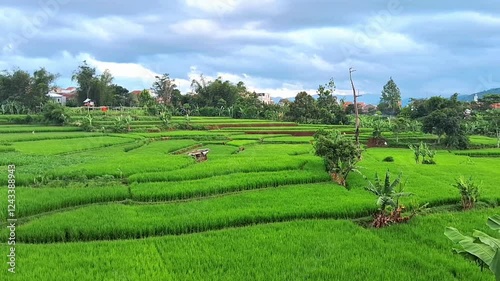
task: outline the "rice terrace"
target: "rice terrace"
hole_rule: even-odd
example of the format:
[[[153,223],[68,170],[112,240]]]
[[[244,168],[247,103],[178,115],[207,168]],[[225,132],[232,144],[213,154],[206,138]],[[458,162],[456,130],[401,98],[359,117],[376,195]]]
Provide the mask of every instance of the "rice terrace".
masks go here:
[[[445,227],[455,227],[467,235],[478,229],[495,236],[486,226],[486,219],[497,215],[500,196],[498,189],[500,151],[496,146],[496,139],[482,136],[471,137],[472,150],[454,150],[438,149],[433,157],[435,165],[422,165],[405,143],[435,143],[436,135],[411,132],[400,134],[397,144],[393,132],[383,133],[389,146],[368,148],[364,144],[374,135],[371,128],[362,127],[360,133],[362,151],[357,173],[348,174],[346,188],[336,183],[325,169],[325,160],[315,154],[315,147],[320,141],[319,135],[335,130],[338,136],[352,141],[354,129],[349,125],[301,125],[291,122],[213,117],[172,117],[171,124],[192,130],[157,130],[162,121],[138,114],[128,125],[126,133],[114,133],[105,129],[121,112],[91,112],[94,126],[102,127],[103,131],[86,132],[75,126],[14,125],[13,121],[28,118],[21,115],[0,115],[1,198],[7,198],[10,166],[15,165],[16,222],[15,237],[16,273],[14,277],[6,270],[1,271],[2,280],[143,280],[391,280],[494,280],[487,267],[482,271],[472,262],[453,252],[454,243],[444,235]],[[395,196],[376,196],[368,187],[377,188],[376,172],[383,186],[386,171],[390,171],[389,185],[401,175],[399,185],[404,185],[404,192],[414,196],[396,198],[397,204],[384,215],[377,199],[389,204]],[[480,195],[471,210],[463,211],[463,198],[454,184],[460,176],[473,177],[480,186]],[[2,202],[0,215],[2,223],[1,240],[9,241],[8,205]],[[187,153],[205,148],[207,159],[198,162]],[[73,109],[73,120],[84,119],[87,112]],[[4,258],[11,247],[2,241],[0,249]]]

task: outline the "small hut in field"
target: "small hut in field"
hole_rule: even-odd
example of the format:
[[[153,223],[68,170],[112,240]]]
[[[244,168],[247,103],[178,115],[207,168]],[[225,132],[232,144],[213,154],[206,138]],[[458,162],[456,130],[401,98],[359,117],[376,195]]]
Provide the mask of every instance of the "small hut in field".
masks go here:
[[[193,151],[187,154],[190,156],[194,158],[198,162],[203,162],[208,160],[207,154],[209,153],[209,149],[201,149],[199,150]]]

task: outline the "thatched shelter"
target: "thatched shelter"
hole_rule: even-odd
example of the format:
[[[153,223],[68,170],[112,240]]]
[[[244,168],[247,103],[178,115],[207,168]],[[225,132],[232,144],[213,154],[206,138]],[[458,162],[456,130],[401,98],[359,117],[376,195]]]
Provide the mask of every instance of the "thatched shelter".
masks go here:
[[[206,161],[208,160],[207,155],[209,153],[209,149],[202,149],[194,151],[193,151],[187,154],[189,155],[196,159],[197,162],[201,162]]]

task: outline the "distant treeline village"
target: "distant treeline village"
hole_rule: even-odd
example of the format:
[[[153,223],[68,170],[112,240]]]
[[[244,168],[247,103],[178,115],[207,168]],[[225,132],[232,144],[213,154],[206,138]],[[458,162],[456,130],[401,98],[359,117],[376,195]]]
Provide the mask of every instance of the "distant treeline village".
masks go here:
[[[167,74],[157,76],[150,89],[132,91],[114,83],[112,74],[108,71],[98,74],[95,68],[84,62],[74,71],[72,79],[77,86],[64,89],[56,86],[58,75],[41,68],[31,73],[18,69],[14,71],[3,71],[0,75],[0,114],[35,114],[44,113],[48,119],[60,124],[67,123],[70,118],[63,110],[67,107],[82,107],[95,110],[104,107],[108,110],[129,108],[140,109],[152,116],[158,116],[166,121],[172,116],[213,116],[252,119],[263,119],[311,124],[346,125],[355,123],[355,114],[373,118],[364,118],[361,122],[373,124],[381,121],[385,124],[372,125],[382,127],[375,131],[388,130],[404,131],[411,126],[420,126],[423,132],[445,137],[449,146],[456,147],[467,147],[467,135],[474,134],[488,135],[500,138],[499,124],[500,92],[491,91],[470,101],[461,101],[457,93],[447,98],[437,96],[424,99],[412,99],[408,105],[403,106],[400,89],[391,77],[381,91],[380,101],[376,106],[359,102],[356,109],[354,103],[337,98],[335,84],[333,79],[318,87],[316,93],[299,92],[293,100],[283,99],[274,104],[269,94],[250,92],[243,82],[235,83],[219,78],[209,82],[202,74],[198,79],[192,79],[191,92],[182,94],[172,78]],[[62,109],[56,108],[53,104],[60,105]]]

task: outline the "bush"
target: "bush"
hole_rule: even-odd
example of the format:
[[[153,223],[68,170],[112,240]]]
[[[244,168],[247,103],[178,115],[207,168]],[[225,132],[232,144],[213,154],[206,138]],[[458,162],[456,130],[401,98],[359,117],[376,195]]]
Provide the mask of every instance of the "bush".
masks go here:
[[[469,148],[470,144],[470,141],[468,137],[464,134],[460,134],[458,135],[454,135],[446,136],[444,143],[445,144],[447,148],[452,148],[461,150],[465,150]]]
[[[389,156],[385,158],[381,161],[386,162],[394,162],[394,158],[391,156]]]
[[[429,148],[429,146],[425,143],[421,142],[419,143],[421,144],[417,145],[410,144],[409,147],[413,152],[414,154],[414,158],[417,165],[419,162],[422,164],[437,164],[434,160],[435,154],[436,156],[436,151]],[[422,157],[421,163],[420,161],[420,157]]]
[[[333,180],[342,186],[347,187],[347,177],[351,171],[357,171],[356,166],[361,158],[361,152],[354,142],[352,138],[343,136],[340,132],[336,131],[330,132],[323,130],[319,130],[314,136],[315,141],[314,146],[316,155],[321,156],[324,160],[327,171],[329,172]]]
[[[58,103],[53,102],[49,102],[44,105],[42,110],[43,116],[45,121],[49,123],[58,125],[62,125],[69,121],[69,117],[66,113],[65,111],[65,107]]]

